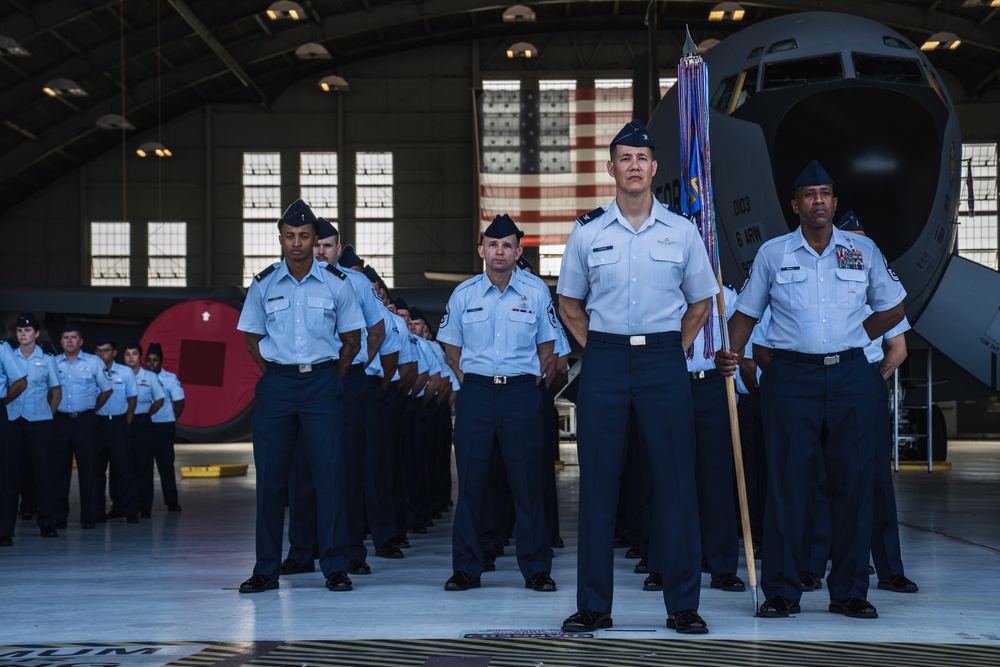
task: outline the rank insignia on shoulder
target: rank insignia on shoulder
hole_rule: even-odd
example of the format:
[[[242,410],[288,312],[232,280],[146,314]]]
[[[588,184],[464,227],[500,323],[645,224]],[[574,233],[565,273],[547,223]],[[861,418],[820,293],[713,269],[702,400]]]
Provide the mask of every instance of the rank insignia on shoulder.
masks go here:
[[[277,264],[272,264],[254,276],[255,281],[260,282],[269,275],[277,268]]]
[[[338,269],[333,265],[327,264],[324,268],[331,273],[337,277],[342,280],[346,280],[347,277],[346,274]]]
[[[600,216],[604,214],[605,210],[603,207],[599,207],[577,218],[576,222],[582,225],[584,225]]]

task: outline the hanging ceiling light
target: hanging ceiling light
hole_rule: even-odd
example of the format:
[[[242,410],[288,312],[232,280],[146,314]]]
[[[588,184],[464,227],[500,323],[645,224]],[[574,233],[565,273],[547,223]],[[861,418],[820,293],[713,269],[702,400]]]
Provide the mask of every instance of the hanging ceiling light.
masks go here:
[[[148,141],[141,144],[136,151],[137,155],[142,158],[153,155],[160,157],[172,157],[172,152],[160,142],[152,141]]]
[[[308,61],[317,60],[330,60],[332,57],[328,50],[320,44],[314,42],[310,42],[302,45],[296,49],[295,54],[297,58]]]
[[[330,75],[323,78],[319,81],[320,88],[325,92],[346,92],[350,90],[348,82],[342,77],[335,75]]]
[[[15,40],[9,37],[0,35],[0,56],[10,56],[27,57],[31,55],[30,53]]]
[[[286,0],[281,0],[270,5],[266,11],[268,18],[273,21],[280,20],[301,20],[306,18],[304,10],[298,3]]]
[[[95,123],[99,128],[109,130],[135,130],[134,126],[122,116],[115,114],[106,114],[97,119]]]
[[[955,33],[949,32],[937,32],[929,37],[921,46],[920,50],[924,51],[945,50],[956,50],[961,43],[960,39]]]
[[[735,2],[723,2],[716,5],[710,12],[708,17],[709,21],[722,21],[726,20],[733,21],[740,21],[744,19],[745,15],[745,11],[739,3]]]
[[[74,96],[79,97],[88,95],[88,93],[75,82],[65,78],[56,78],[46,83],[42,90],[46,94],[52,97],[63,96]]]
[[[538,51],[536,47],[530,43],[521,41],[511,45],[506,51],[506,54],[509,59],[520,58],[526,58],[528,59],[537,57]]]
[[[536,13],[531,9],[523,5],[514,5],[504,11],[502,17],[504,23],[524,23],[535,22],[536,18]]]

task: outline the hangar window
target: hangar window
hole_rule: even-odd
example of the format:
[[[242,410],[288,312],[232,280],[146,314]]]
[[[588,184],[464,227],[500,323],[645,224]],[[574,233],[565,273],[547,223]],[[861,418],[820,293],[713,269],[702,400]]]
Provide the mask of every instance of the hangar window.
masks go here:
[[[186,266],[187,248],[187,225],[183,222],[157,222],[149,221],[148,226],[148,254],[147,285],[152,286],[187,286]]]
[[[765,63],[764,68],[761,89],[765,90],[822,83],[844,79],[842,59],[838,53],[814,57]]]
[[[993,269],[998,269],[998,229],[1000,222],[998,199],[998,146],[994,143],[982,144],[963,144],[961,167],[962,171],[957,246],[958,255]]]
[[[302,152],[300,156],[300,168],[299,173],[300,195],[303,200],[308,203],[316,216],[325,218],[337,228],[338,214],[338,169],[336,152]]]
[[[245,152],[243,158],[242,182],[243,190],[243,282],[248,283],[255,274],[281,258],[281,254],[275,222],[281,217],[281,161],[279,152]]]
[[[380,274],[388,287],[394,287],[394,200],[393,187],[394,175],[393,154],[389,152],[357,152],[356,157],[355,182],[356,190],[356,210],[355,246],[359,255]]]
[[[131,226],[129,222],[92,222],[90,230],[91,234],[91,274],[90,285],[95,286],[130,286],[130,258],[131,254],[130,239]]]
[[[866,80],[923,85],[928,85],[921,70],[921,65],[919,60],[858,53],[853,53],[852,58],[856,78]]]

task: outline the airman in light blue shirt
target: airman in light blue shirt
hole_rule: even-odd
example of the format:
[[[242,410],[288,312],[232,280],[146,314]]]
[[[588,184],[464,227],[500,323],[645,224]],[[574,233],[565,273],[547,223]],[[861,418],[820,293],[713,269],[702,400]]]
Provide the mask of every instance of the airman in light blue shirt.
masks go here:
[[[83,339],[78,330],[63,332],[62,341],[64,352],[55,358],[56,365],[60,375],[60,381],[63,388],[62,398],[57,411],[65,413],[77,413],[101,407],[112,393],[112,382],[104,375],[105,365],[101,359],[94,355],[81,351]]]
[[[105,376],[112,384],[112,394],[96,413],[100,416],[112,416],[127,415],[130,421],[135,408],[137,392],[134,373],[126,366],[113,361],[117,350],[113,341],[108,337],[99,337],[97,341],[96,353],[106,365],[104,371]]]

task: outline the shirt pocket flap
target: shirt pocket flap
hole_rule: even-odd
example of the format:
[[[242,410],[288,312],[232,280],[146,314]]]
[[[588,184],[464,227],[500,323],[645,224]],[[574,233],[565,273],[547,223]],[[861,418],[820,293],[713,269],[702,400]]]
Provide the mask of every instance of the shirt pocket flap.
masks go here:
[[[856,282],[867,282],[867,274],[864,270],[853,269],[837,268],[836,271],[837,277],[841,280]]]
[[[779,270],[775,276],[775,282],[778,284],[790,284],[805,281],[807,276],[805,270]]]
[[[289,299],[285,298],[282,298],[271,301],[264,302],[267,313],[272,313],[282,311],[288,309],[290,305]]]
[[[676,263],[681,263],[683,260],[683,254],[681,249],[674,244],[669,245],[663,244],[658,244],[650,249],[650,255],[653,260]]]
[[[612,249],[614,248],[597,252],[591,252],[587,259],[589,267],[596,267],[616,263],[619,261],[620,257],[618,249]]]
[[[332,309],[334,305],[333,298],[311,296],[313,297],[308,297],[307,302],[308,307],[315,308]]]
[[[534,323],[536,320],[536,312],[518,309],[513,309],[509,314],[509,319],[513,321],[529,323]]]
[[[474,311],[467,311],[462,314],[462,323],[466,324],[485,321],[489,318],[489,313],[484,309],[479,309]]]

